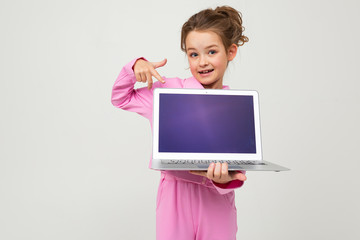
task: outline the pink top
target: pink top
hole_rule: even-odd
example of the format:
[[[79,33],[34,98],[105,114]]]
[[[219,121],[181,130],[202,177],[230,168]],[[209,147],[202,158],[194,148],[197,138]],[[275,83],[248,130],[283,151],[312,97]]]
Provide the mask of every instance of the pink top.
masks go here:
[[[174,78],[163,78],[166,82],[164,84],[158,81],[153,83],[152,89],[149,90],[147,87],[133,89],[136,82],[136,78],[133,71],[133,67],[138,58],[131,61],[131,62],[124,66],[116,80],[112,90],[112,96],[111,101],[114,106],[122,109],[138,113],[149,120],[152,128],[153,102],[153,92],[155,88],[204,88],[194,77],[192,77],[186,79]],[[170,174],[180,179],[204,185],[208,187],[214,187],[220,194],[224,194],[228,193],[234,189],[242,186],[244,182],[239,180],[234,180],[226,184],[218,184],[204,177],[192,174],[187,171],[168,171],[167,169],[166,174]],[[223,86],[223,89],[229,89],[229,86]],[[150,167],[151,165],[151,159],[150,161]]]

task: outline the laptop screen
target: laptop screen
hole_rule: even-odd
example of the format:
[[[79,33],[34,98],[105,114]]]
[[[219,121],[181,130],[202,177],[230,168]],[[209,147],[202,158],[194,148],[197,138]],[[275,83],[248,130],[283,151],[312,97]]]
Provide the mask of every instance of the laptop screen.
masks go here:
[[[254,96],[224,95],[179,94],[173,93],[160,93],[159,100],[159,132],[158,151],[165,153],[169,152],[188,153],[230,153],[251,154],[256,153],[256,148],[253,97]]]

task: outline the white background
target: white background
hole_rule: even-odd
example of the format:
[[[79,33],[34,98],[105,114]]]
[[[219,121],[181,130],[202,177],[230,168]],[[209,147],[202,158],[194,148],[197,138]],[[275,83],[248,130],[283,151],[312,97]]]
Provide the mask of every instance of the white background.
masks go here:
[[[151,150],[151,133],[148,121],[140,116],[114,108],[110,102],[111,88],[123,65],[136,57],[143,56],[152,61],[159,61],[166,57],[169,63],[159,71],[162,76],[186,78],[190,76],[186,58],[180,49],[180,32],[182,24],[193,14],[205,8],[228,4],[241,11],[249,42],[241,47],[235,61],[228,66],[225,83],[234,89],[254,89],[260,92],[263,152],[265,160],[272,161],[291,168],[290,172],[272,173],[248,173],[248,180],[243,188],[236,190],[236,201],[238,212],[238,239],[260,240],[267,239],[287,240],[314,239],[359,239],[360,208],[359,165],[359,105],[360,5],[358,0],[311,0],[293,1],[289,0],[175,1],[127,1],[73,0],[51,1],[1,0],[0,5],[0,110],[0,239],[52,239],[84,240],[101,239],[155,239],[155,206],[159,174],[147,168]]]

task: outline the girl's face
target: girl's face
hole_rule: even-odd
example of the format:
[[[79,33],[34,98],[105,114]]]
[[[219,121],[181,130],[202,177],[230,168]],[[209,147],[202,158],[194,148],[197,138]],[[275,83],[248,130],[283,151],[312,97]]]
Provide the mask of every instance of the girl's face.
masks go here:
[[[223,77],[229,61],[233,60],[236,55],[237,51],[237,46],[234,44],[230,46],[227,51],[224,46],[220,37],[215,33],[211,31],[191,31],[188,35],[185,41],[186,51],[190,67],[191,72],[196,79],[205,87],[203,88],[222,89],[223,87]]]

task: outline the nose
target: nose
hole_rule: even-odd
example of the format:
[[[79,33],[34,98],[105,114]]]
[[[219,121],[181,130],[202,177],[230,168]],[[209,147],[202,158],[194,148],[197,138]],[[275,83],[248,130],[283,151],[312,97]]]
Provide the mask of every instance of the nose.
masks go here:
[[[201,67],[209,65],[208,64],[208,62],[206,57],[204,56],[200,56],[200,59],[199,64]]]

